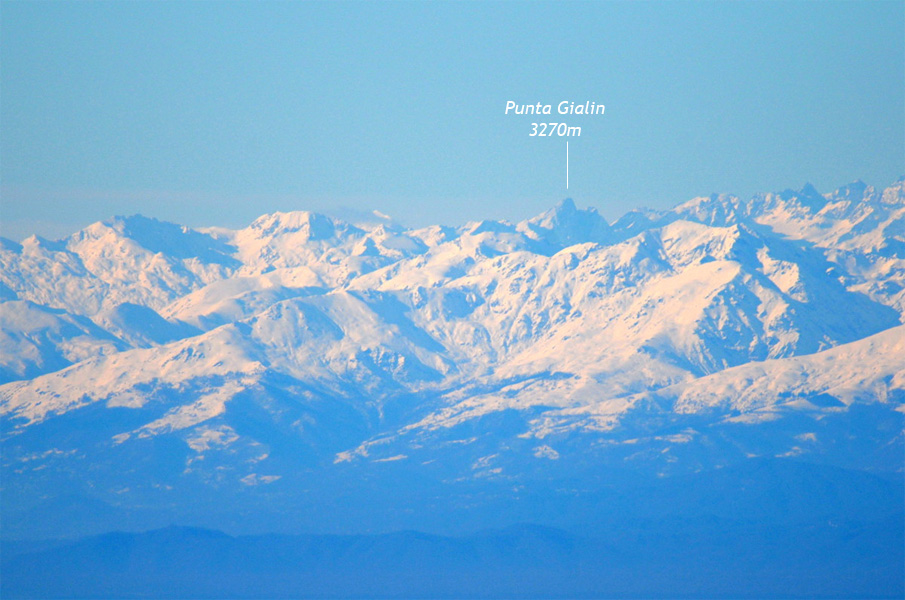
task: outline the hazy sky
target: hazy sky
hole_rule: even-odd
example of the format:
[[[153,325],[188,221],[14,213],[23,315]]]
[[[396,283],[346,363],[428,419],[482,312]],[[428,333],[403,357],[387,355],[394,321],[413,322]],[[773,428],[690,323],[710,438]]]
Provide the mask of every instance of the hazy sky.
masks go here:
[[[581,206],[595,206],[611,219],[638,205],[665,208],[698,195],[724,191],[745,196],[812,183],[825,192],[858,178],[882,188],[905,171],[905,2],[867,2],[469,3],[133,2],[3,2],[0,8],[0,167],[2,235],[20,239],[33,231],[52,237],[115,214],[137,213],[186,224],[242,226],[266,211],[374,207],[410,225],[453,224],[484,217],[516,220],[538,213],[569,195]],[[566,138],[529,138],[531,117],[503,116],[507,99],[524,104],[592,101],[606,105],[604,116],[562,118],[582,128],[581,136],[569,138],[570,188],[565,190]]]

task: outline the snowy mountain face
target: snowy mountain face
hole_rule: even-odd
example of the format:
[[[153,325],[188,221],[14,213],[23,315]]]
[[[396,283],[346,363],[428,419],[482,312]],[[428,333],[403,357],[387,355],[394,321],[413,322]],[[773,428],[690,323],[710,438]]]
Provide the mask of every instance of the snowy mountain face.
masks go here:
[[[165,506],[176,517],[216,510],[235,517],[248,511],[298,509],[300,528],[325,523],[324,502],[341,502],[351,488],[369,491],[371,521],[390,497],[436,498],[454,488],[463,505],[487,493],[629,469],[667,478],[762,457],[791,457],[865,471],[902,473],[905,381],[905,179],[880,192],[859,182],[822,196],[812,187],[744,200],[725,195],[697,198],[668,211],[635,211],[609,225],[594,209],[579,210],[570,199],[523,223],[484,221],[454,228],[405,229],[382,217],[354,224],[307,212],[265,214],[243,230],[191,229],[138,216],[97,223],[59,242],[35,237],[0,244],[0,367],[5,527],[24,534],[40,530],[29,518],[56,497],[93,498],[133,514],[146,506]]]

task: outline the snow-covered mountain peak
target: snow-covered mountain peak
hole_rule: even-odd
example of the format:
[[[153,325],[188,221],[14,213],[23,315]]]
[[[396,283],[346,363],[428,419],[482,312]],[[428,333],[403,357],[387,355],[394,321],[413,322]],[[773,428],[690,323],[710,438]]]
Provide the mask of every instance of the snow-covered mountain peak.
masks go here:
[[[292,278],[304,285],[336,285],[385,264],[391,259],[379,252],[370,251],[371,244],[365,241],[366,232],[343,221],[305,210],[285,213],[279,212],[261,216],[245,229],[236,231],[230,239],[237,249],[236,258],[243,264],[238,272],[241,276],[258,275],[275,270],[295,269],[296,275]]]
[[[196,260],[202,263],[220,265],[224,267],[235,267],[239,264],[230,256],[237,250],[221,238],[208,233],[198,231],[185,226],[140,215],[117,216],[102,222],[95,223],[72,235],[67,241],[67,247],[79,254],[104,253],[103,246],[130,244],[135,244],[137,252],[146,251],[153,254],[164,254],[169,257],[181,260]]]
[[[252,223],[246,231],[259,238],[269,238],[298,233],[303,234],[298,238],[304,241],[322,241],[334,237],[337,233],[337,223],[332,219],[324,215],[307,211],[294,211],[290,212],[277,212],[259,217]],[[346,224],[341,222],[341,229],[351,228]]]
[[[884,190],[881,197],[884,204],[901,206],[905,205],[905,177],[901,177],[894,185],[889,187]]]
[[[728,194],[713,194],[709,196],[697,197],[674,208],[671,212],[680,218],[695,221],[707,225],[722,227],[737,223],[745,217],[740,214],[742,203],[738,197]]]
[[[574,221],[577,215],[588,216],[598,213],[593,207],[583,210],[579,210],[572,198],[568,197],[560,201],[551,208],[536,216],[526,221],[526,222],[545,229],[553,229],[560,225],[566,225]]]
[[[708,226],[695,221],[678,220],[670,223],[659,230],[659,238],[667,255],[674,265],[686,265],[694,261],[731,260],[745,260],[745,256],[751,256],[752,249],[763,245],[763,241],[758,239],[757,235],[744,225],[735,224],[718,227]]]
[[[874,189],[859,179],[837,189],[832,193],[828,195],[828,199],[832,201],[838,201],[859,202],[868,197],[873,195]]]
[[[603,244],[611,243],[614,239],[611,227],[595,208],[578,209],[571,198],[566,198],[547,211],[535,217],[519,223],[516,229],[531,239],[547,246],[546,253],[551,253],[571,245],[589,242]]]
[[[764,208],[785,210],[792,214],[800,216],[817,214],[827,203],[827,198],[820,194],[812,184],[806,183],[804,187],[800,190],[787,189],[777,194],[765,194]]]

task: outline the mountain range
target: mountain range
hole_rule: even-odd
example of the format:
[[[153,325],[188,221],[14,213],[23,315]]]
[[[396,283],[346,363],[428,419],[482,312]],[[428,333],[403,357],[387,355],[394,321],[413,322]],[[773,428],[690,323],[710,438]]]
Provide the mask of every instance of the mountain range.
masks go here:
[[[383,216],[347,221],[305,211],[264,215],[242,230],[194,229],[137,215],[99,222],[62,240],[0,240],[0,389],[3,537],[22,540],[189,523],[243,534],[280,531],[350,534],[416,529],[451,534],[525,522],[606,531],[617,514],[643,519],[662,514],[671,503],[615,501],[614,493],[731,469],[790,461],[880,485],[878,519],[896,513],[905,465],[905,177],[882,191],[858,181],[825,195],[810,186],[743,200],[729,195],[701,196],[667,211],[634,210],[610,224],[594,208],[580,209],[568,198],[539,216],[517,223],[487,220],[454,227],[406,228]],[[603,516],[598,507],[608,502],[621,508]],[[863,516],[862,498],[845,505]],[[840,482],[831,505],[848,494]]]

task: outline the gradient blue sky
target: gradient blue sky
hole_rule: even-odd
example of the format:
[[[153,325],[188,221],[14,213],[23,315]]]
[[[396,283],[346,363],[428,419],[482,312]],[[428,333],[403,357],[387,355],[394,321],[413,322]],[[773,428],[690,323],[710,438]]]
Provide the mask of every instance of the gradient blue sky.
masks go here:
[[[414,3],[5,2],[0,7],[0,170],[2,235],[20,239],[32,231],[53,237],[115,214],[141,214],[191,225],[243,226],[262,213],[293,209],[376,208],[410,225],[453,224],[484,217],[518,220],[542,211],[567,195],[612,219],[637,206],[665,208],[697,195],[729,191],[743,196],[813,183],[823,192],[859,178],[878,187],[890,185],[905,169],[905,2],[844,2]],[[503,116],[506,100],[524,103],[592,100],[606,105],[605,116],[568,119],[583,128],[581,137],[570,140],[570,190],[565,189],[565,140],[528,138],[530,117]]]

